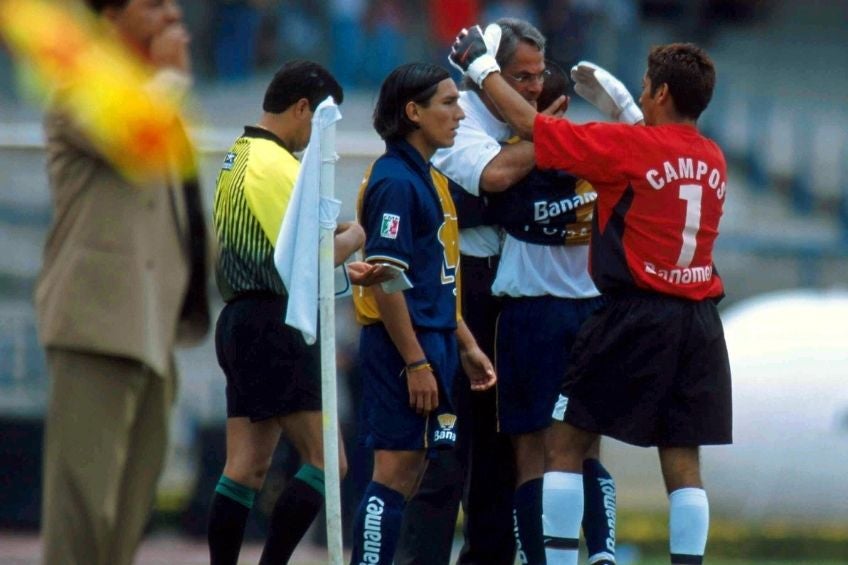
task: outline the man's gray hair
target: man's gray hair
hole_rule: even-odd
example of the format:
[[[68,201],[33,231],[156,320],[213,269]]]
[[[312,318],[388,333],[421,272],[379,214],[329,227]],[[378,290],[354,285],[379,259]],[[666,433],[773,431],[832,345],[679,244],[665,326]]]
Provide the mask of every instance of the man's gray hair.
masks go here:
[[[536,47],[544,54],[546,43],[546,39],[538,29],[527,21],[514,18],[502,18],[494,22],[501,27],[502,35],[499,47],[496,56],[496,60],[501,67],[508,65],[515,54],[520,43],[526,43]]]
[[[505,17],[494,21],[501,27],[502,33],[501,39],[495,59],[501,68],[509,64],[516,53],[520,43],[526,43],[537,48],[544,54],[546,43],[544,35],[533,25],[525,20]],[[466,90],[473,90],[479,93],[480,89],[473,81],[466,76],[461,80],[461,89]]]

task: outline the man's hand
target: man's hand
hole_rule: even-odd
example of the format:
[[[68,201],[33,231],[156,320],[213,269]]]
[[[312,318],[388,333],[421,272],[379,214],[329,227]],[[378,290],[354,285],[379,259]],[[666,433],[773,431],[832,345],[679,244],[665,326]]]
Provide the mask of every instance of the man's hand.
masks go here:
[[[570,102],[570,97],[566,95],[561,95],[556,99],[546,108],[540,111],[541,114],[558,117],[562,117],[567,110]]]
[[[489,389],[496,384],[497,380],[495,372],[491,362],[484,352],[478,347],[474,347],[460,352],[460,360],[464,371],[468,377],[470,382],[470,388],[474,391],[483,391]]]
[[[417,413],[424,416],[437,408],[439,404],[438,389],[437,383],[432,369],[428,366],[427,368],[420,368],[413,370],[406,370],[407,381],[409,394],[409,405]]]
[[[500,68],[496,60],[496,56],[502,33],[501,27],[496,24],[490,24],[484,33],[477,24],[470,29],[463,29],[457,37],[452,47],[449,57],[450,64],[462,72],[481,87],[483,79],[492,72],[499,72]]]
[[[604,69],[590,62],[581,61],[571,69],[571,77],[575,84],[575,91],[611,119],[633,125],[644,120],[643,114],[626,88],[620,81]]]
[[[363,286],[369,286],[382,283],[390,280],[397,276],[396,272],[382,265],[369,264],[368,262],[357,261],[346,264],[348,275],[352,284]]]

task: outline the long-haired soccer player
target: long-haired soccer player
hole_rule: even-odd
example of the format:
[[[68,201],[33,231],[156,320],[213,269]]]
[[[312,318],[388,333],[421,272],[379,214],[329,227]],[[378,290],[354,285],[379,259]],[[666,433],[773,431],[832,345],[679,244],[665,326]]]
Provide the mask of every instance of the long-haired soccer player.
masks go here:
[[[354,545],[351,563],[392,563],[406,499],[416,491],[430,449],[454,447],[456,418],[450,402],[450,389],[461,361],[473,389],[484,390],[495,384],[495,371],[458,314],[457,293],[459,248],[456,214],[446,178],[435,171],[429,161],[437,148],[451,146],[464,113],[458,104],[459,93],[447,70],[431,64],[413,63],[396,68],[383,82],[374,114],[374,127],[386,143],[386,151],[372,166],[361,186],[358,204],[358,217],[366,232],[365,261],[393,265],[400,273],[391,286],[363,289],[354,295],[358,319],[363,325],[359,346],[364,380],[361,438],[374,450],[374,471],[354,520]]]

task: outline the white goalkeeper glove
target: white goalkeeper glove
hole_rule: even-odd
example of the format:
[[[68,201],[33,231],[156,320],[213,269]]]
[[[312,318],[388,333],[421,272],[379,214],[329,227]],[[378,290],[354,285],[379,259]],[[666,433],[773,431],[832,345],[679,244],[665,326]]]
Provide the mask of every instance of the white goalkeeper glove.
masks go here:
[[[643,120],[643,114],[631,95],[621,81],[599,66],[587,61],[581,61],[571,69],[571,77],[575,84],[575,91],[611,119],[630,124],[635,124]]]
[[[478,24],[469,29],[463,29],[457,37],[452,47],[449,57],[450,64],[462,72],[481,87],[484,79],[492,72],[499,72],[500,68],[496,60],[496,56],[502,33],[500,26],[496,24],[490,24],[483,33]]]

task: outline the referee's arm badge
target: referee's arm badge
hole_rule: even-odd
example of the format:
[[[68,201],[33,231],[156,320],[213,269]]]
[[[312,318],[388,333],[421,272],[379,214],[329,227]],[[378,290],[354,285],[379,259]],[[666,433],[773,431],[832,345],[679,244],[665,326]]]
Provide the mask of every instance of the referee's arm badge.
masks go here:
[[[222,166],[222,170],[228,170],[226,171],[232,170],[237,155],[233,152],[228,152],[225,157]]]

